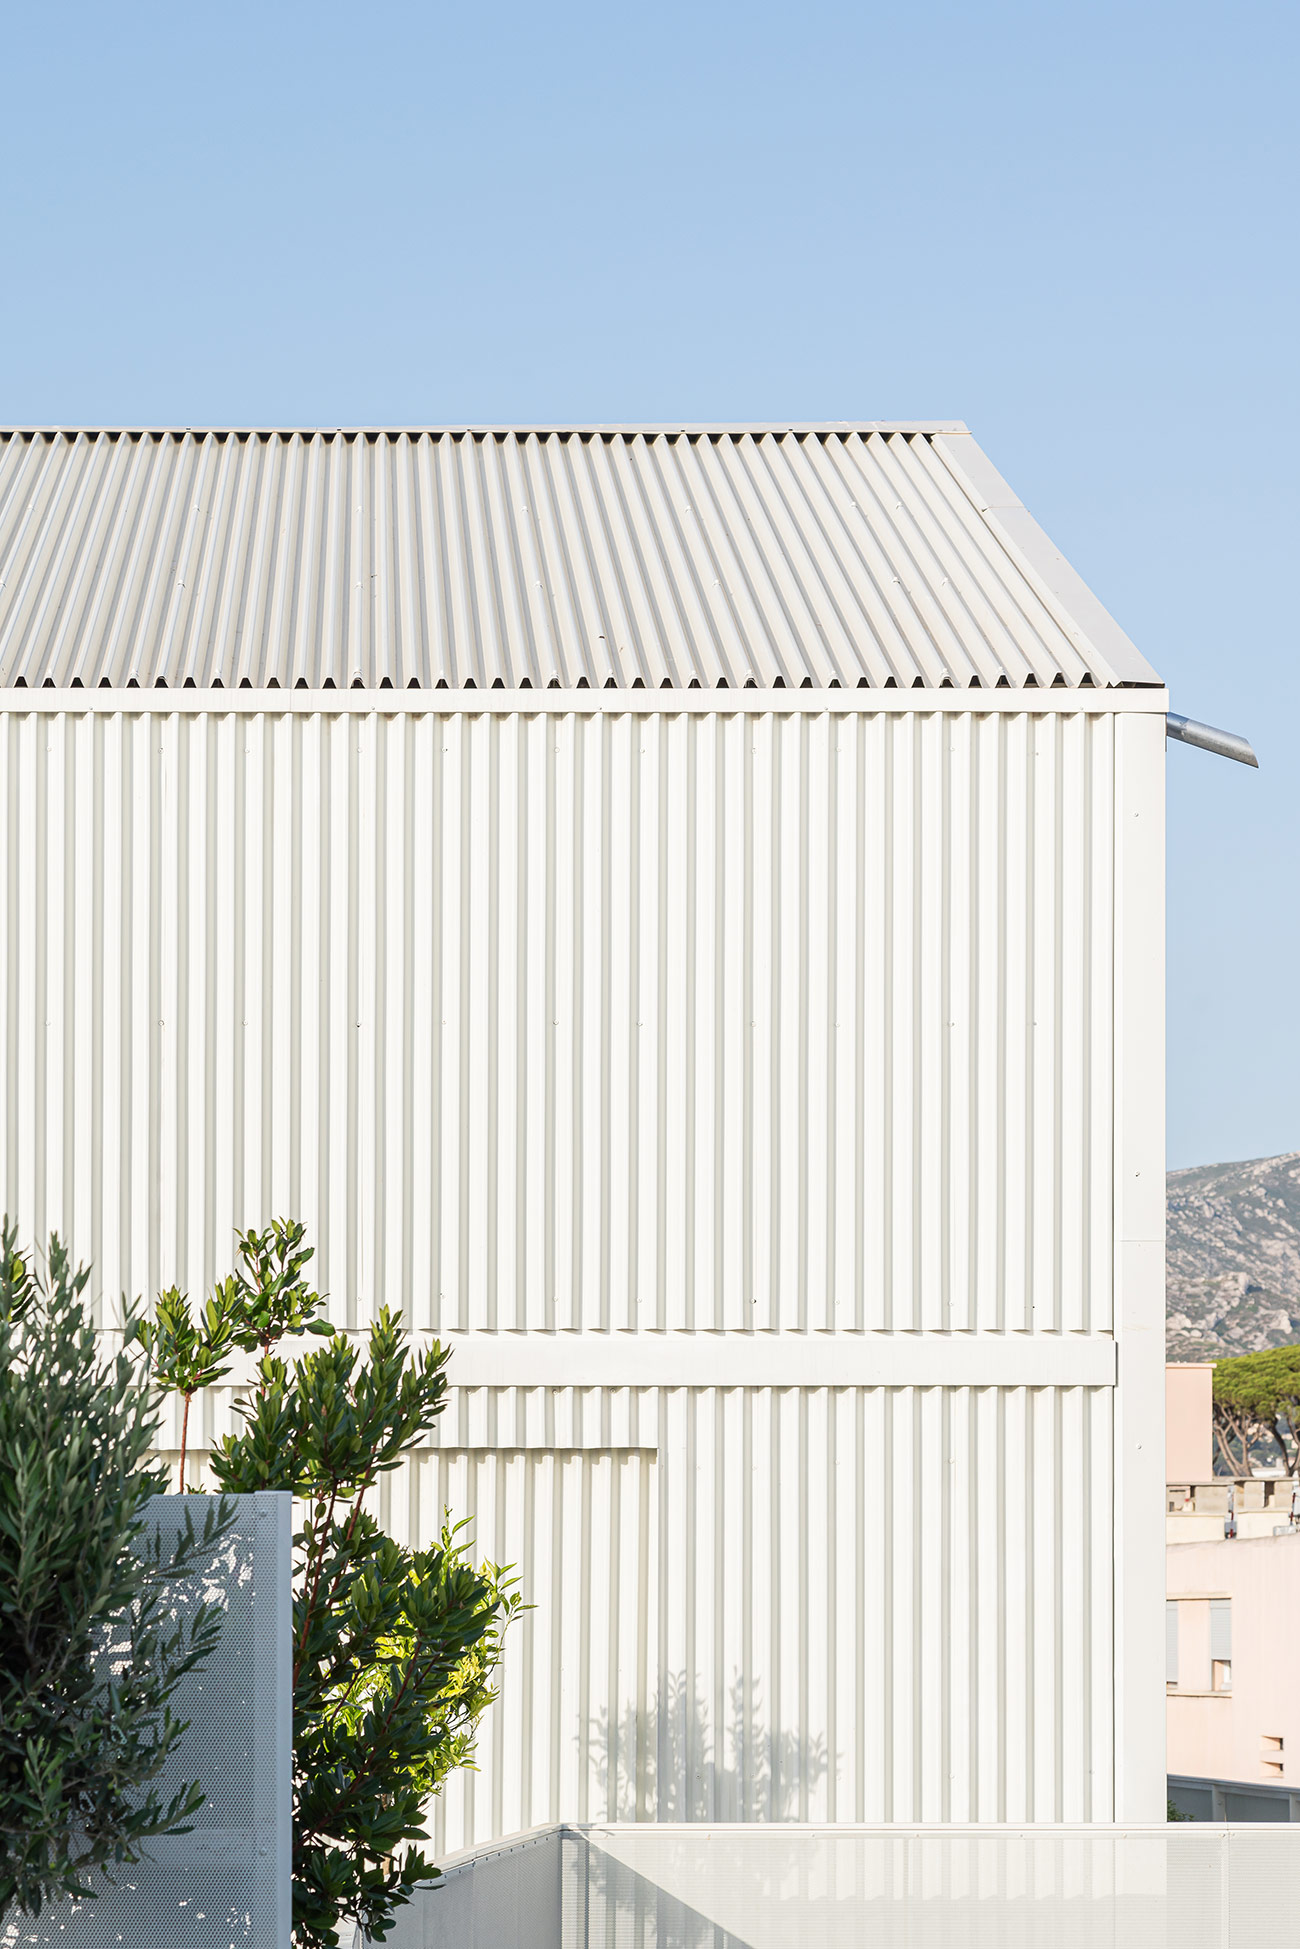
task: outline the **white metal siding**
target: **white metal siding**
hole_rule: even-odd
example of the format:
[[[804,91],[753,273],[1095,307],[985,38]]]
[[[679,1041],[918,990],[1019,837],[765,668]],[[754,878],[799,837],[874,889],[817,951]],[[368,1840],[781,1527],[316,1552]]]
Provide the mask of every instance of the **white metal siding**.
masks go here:
[[[479,1757],[480,1770],[450,1784],[438,1813],[438,1844],[448,1848],[555,1818],[694,1820],[1082,1820],[1112,1816],[1110,1389],[661,1389],[642,1409],[658,1423],[657,1453],[645,1448],[452,1449],[423,1457],[391,1488],[390,1521],[418,1526],[445,1503],[474,1517],[481,1546],[520,1567],[537,1608],[521,1621]]]
[[[7,816],[0,885],[14,932],[0,992],[7,1088],[0,1171],[5,1204],[40,1233],[57,1221],[90,1258],[105,1294],[203,1287],[226,1267],[236,1226],[292,1211],[318,1239],[317,1275],[345,1326],[382,1297],[430,1328],[1098,1332],[1112,1326],[1113,721],[1107,716],[167,716],[8,714],[0,720]]]
[[[177,1282],[197,1294],[229,1264],[235,1226],[295,1213],[319,1243],[315,1272],[340,1326],[361,1327],[378,1299],[406,1306],[413,1327],[461,1335],[455,1359],[477,1384],[525,1344],[573,1351],[573,1386],[459,1389],[430,1449],[384,1486],[392,1520],[429,1537],[445,1501],[475,1518],[480,1549],[521,1566],[532,1610],[515,1632],[477,1775],[453,1786],[439,1815],[442,1846],[555,1818],[1099,1819],[1117,1812],[1115,1726],[1114,1565],[1162,1532],[1116,1511],[1113,1363],[1117,1171],[1161,1168],[1145,1137],[1117,1147],[1116,759],[1153,769],[1161,724],[1076,711],[691,714],[175,713],[148,711],[0,715],[1,886],[11,929],[0,1000],[6,1086],[0,1188],[27,1232],[62,1228],[107,1298]],[[1142,1620],[1128,1627],[1130,1692],[1145,1684]],[[230,1412],[221,1399],[204,1403],[201,1443]],[[1133,934],[1129,981],[1147,981]]]

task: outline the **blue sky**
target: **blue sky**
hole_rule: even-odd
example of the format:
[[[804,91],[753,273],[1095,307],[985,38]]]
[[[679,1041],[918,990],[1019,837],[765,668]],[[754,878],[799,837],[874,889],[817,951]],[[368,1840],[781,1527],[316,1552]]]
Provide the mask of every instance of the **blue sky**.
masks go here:
[[[65,5],[5,8],[0,176],[6,274],[0,310],[0,418],[13,422],[304,424],[961,417],[1172,686],[1175,708],[1245,732],[1258,746],[1260,774],[1174,747],[1169,766],[1169,1153],[1172,1166],[1300,1148],[1296,789],[1297,116],[1300,7],[1275,4],[880,4],[438,5]]]

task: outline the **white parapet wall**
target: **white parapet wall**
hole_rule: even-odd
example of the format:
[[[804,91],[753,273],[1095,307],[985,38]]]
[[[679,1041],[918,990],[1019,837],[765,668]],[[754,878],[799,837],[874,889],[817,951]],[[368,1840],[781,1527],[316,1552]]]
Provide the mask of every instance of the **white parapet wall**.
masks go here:
[[[228,1498],[235,1522],[193,1576],[176,1583],[165,1602],[179,1622],[200,1603],[218,1604],[224,1613],[218,1646],[204,1666],[183,1678],[172,1701],[175,1714],[190,1723],[156,1786],[164,1801],[183,1784],[198,1779],[206,1798],[184,1832],[144,1842],[142,1860],[95,1878],[93,1898],[47,1907],[38,1918],[17,1918],[0,1938],[5,1949],[120,1949],[287,1949],[290,1940],[292,1869],[292,1662],[291,1507],[286,1494],[263,1493]],[[200,1535],[210,1498],[173,1495],[154,1499],[149,1515],[167,1548],[189,1518]]]
[[[443,1883],[420,1892],[387,1939],[388,1949],[810,1949],[863,1949],[863,1945],[969,1945],[979,1949],[1236,1949],[1237,1944],[1286,1940],[1300,1864],[1300,1831],[1201,1826],[935,1827],[922,1829],[751,1825],[563,1828],[527,1835],[451,1863]]]

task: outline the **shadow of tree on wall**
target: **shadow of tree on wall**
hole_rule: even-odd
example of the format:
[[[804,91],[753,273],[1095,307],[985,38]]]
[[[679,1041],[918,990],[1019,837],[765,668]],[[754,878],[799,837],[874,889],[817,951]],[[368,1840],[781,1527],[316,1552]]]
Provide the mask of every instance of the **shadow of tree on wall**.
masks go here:
[[[615,1716],[604,1710],[588,1721],[587,1740],[594,1781],[590,1818],[617,1821],[784,1821],[810,1819],[809,1800],[828,1770],[828,1749],[823,1734],[810,1739],[766,1725],[759,1686],[733,1675],[721,1714],[713,1710],[698,1679],[681,1672],[665,1676],[659,1698],[642,1713],[631,1703]]]

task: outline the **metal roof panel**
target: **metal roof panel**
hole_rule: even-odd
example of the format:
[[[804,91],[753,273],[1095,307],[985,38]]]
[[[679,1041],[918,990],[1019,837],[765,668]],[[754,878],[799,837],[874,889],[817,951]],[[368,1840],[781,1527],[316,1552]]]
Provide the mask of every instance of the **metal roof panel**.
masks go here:
[[[1052,546],[959,424],[827,427],[369,430],[48,430],[0,432],[0,686],[465,687],[1067,687],[1158,682],[1154,672]]]

